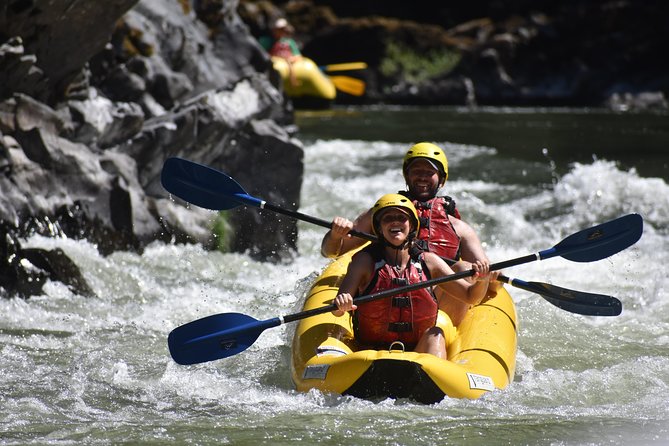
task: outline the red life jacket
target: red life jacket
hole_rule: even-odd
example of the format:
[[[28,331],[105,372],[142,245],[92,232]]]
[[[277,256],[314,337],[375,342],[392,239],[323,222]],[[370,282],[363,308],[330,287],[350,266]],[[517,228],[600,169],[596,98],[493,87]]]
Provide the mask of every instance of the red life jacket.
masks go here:
[[[387,348],[393,341],[401,341],[407,349],[413,349],[425,331],[435,325],[438,308],[436,299],[431,289],[422,288],[405,294],[379,299],[359,305],[353,316],[355,335],[359,342],[378,347]],[[363,294],[369,294],[384,290],[395,288],[427,280],[430,275],[422,259],[422,253],[416,258],[412,258],[402,273],[398,273],[396,269],[386,263],[383,259],[382,247],[371,245],[365,251],[371,254],[375,261],[375,272],[370,283]]]
[[[283,41],[279,40],[271,47],[270,53],[272,56],[286,58],[286,59],[291,58],[293,54],[289,44]]]
[[[460,258],[460,238],[456,232],[448,216],[450,214],[459,219],[460,215],[455,206],[454,202],[448,196],[437,196],[425,202],[416,200],[412,200],[419,216],[420,224],[420,229],[417,235],[416,245],[424,250],[432,252],[445,259],[455,261]]]
[[[283,37],[275,41],[271,48],[269,52],[271,56],[280,57],[287,59],[300,54],[299,49],[296,43],[292,38],[287,37]]]

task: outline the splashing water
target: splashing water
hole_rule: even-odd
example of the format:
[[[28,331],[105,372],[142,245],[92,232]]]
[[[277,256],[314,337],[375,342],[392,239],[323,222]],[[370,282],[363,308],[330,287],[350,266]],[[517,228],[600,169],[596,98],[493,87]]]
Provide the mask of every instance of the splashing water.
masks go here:
[[[246,352],[223,360],[186,367],[173,363],[165,345],[169,330],[195,319],[220,312],[241,312],[260,319],[301,311],[300,300],[327,260],[318,255],[323,229],[300,222],[299,256],[291,264],[263,264],[246,255],[208,252],[197,246],[153,244],[141,255],[120,252],[103,258],[91,244],[80,241],[34,237],[26,244],[48,248],[61,247],[79,264],[98,297],[77,297],[60,283],[47,283],[45,295],[26,300],[0,300],[0,350],[3,360],[0,381],[1,444],[116,444],[120,443],[291,444],[297,441],[328,444],[616,444],[634,442],[657,445],[669,439],[669,281],[663,267],[669,260],[669,187],[662,179],[641,177],[634,171],[621,171],[614,162],[604,160],[572,165],[564,176],[555,176],[547,167],[539,183],[511,165],[515,160],[500,160],[494,148],[438,142],[448,154],[452,174],[443,191],[455,198],[464,218],[478,231],[492,261],[500,261],[549,248],[574,231],[629,213],[640,213],[645,219],[644,236],[635,246],[600,262],[577,264],[559,258],[520,266],[508,271],[513,276],[585,291],[613,295],[623,301],[624,311],[618,318],[593,318],[571,314],[554,307],[538,296],[512,288],[520,323],[518,361],[515,381],[504,391],[487,394],[479,400],[445,400],[432,406],[389,400],[375,403],[343,396],[295,392],[289,374],[291,326],[266,330]],[[306,169],[301,212],[327,219],[340,215],[353,218],[383,194],[405,188],[399,167],[408,144],[382,141],[313,140],[305,148]],[[503,176],[477,179],[493,160]]]

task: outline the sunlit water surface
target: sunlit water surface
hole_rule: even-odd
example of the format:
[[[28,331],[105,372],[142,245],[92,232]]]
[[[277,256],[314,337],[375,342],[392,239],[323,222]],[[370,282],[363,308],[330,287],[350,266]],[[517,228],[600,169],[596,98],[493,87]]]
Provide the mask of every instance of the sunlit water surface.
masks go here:
[[[514,277],[619,297],[625,309],[617,318],[585,317],[561,311],[536,295],[511,288],[519,316],[519,349],[515,380],[506,390],[491,393],[476,401],[447,399],[430,407],[403,400],[374,402],[316,392],[298,393],[293,389],[289,369],[291,326],[266,330],[247,351],[223,360],[187,367],[172,362],[165,341],[171,329],[198,318],[221,312],[242,312],[260,320],[301,311],[300,301],[312,280],[327,262],[317,252],[324,229],[300,222],[299,254],[293,262],[278,265],[256,262],[246,255],[208,252],[197,246],[153,244],[142,255],[120,252],[103,258],[92,245],[81,241],[32,238],[26,244],[46,248],[61,247],[78,263],[96,293],[95,299],[72,294],[62,283],[47,283],[45,295],[25,300],[0,298],[0,444],[230,444],[239,445],[313,443],[336,445],[521,444],[667,444],[669,435],[669,281],[666,266],[669,262],[669,187],[663,179],[641,176],[634,170],[621,170],[615,161],[602,159],[583,164],[572,163],[560,174],[550,160],[530,161],[500,156],[496,147],[465,145],[433,138],[446,149],[452,173],[444,191],[455,198],[463,217],[478,230],[492,261],[501,261],[549,248],[571,233],[631,212],[640,213],[645,219],[644,236],[635,246],[602,261],[576,264],[560,258],[526,264],[505,271]],[[328,219],[336,215],[355,216],[382,194],[404,188],[399,166],[408,143],[378,140],[326,139],[305,136],[305,172],[301,212]]]

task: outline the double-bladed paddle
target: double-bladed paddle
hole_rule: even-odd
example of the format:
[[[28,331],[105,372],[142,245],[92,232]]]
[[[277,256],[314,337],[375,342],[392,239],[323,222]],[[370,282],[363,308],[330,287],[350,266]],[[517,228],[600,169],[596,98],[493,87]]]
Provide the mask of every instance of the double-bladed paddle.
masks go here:
[[[330,229],[331,222],[297,212],[285,209],[249,195],[239,183],[226,174],[210,167],[177,157],[167,159],[162,170],[161,181],[166,190],[186,201],[204,208],[214,210],[224,210],[231,209],[243,204],[269,210]],[[589,294],[571,290],[566,290],[564,299],[557,298],[563,289],[553,285],[531,282],[525,282],[516,278],[508,284],[540,295],[558,307],[576,313],[588,315],[602,315],[611,309],[603,310],[591,309],[565,303],[568,296],[578,293],[582,295]],[[583,230],[564,240],[558,245],[565,253],[571,243],[580,246]],[[630,220],[628,215],[626,220],[615,225],[628,225],[632,228],[637,224],[640,238],[643,223],[639,215]],[[352,230],[351,235],[370,241],[378,241],[375,235]],[[635,232],[631,230],[628,232],[620,232],[624,236],[634,238]],[[576,261],[594,261],[589,252],[585,260],[569,259]],[[615,220],[606,224],[608,229],[614,227]],[[604,253],[603,259],[618,251]],[[504,264],[500,269],[514,265]],[[590,237],[597,237],[594,232]],[[600,306],[608,306],[605,302]],[[628,246],[637,241],[633,240]]]
[[[252,345],[261,333],[266,329],[331,311],[337,308],[334,303],[323,307],[261,321],[239,313],[227,313],[214,315],[194,321],[176,328],[169,334],[168,345],[172,357],[177,363],[185,365],[205,362],[232,356],[245,350]],[[577,262],[587,262],[599,260],[610,256],[634,244],[641,236],[643,228],[641,215],[630,214],[619,218],[578,232],[569,236],[553,247],[531,255],[492,264],[489,270],[496,270],[558,256]],[[606,313],[606,308],[614,316],[621,303],[610,296],[596,295],[565,290],[575,293],[576,297],[560,297],[559,288],[545,285],[541,296],[550,295],[555,304],[561,307],[593,313],[599,311]],[[472,269],[447,276],[388,290],[356,298],[354,302],[359,304],[470,276],[476,272]],[[539,292],[544,284],[522,282],[523,286],[527,286],[534,292]],[[595,307],[601,307],[598,311]]]

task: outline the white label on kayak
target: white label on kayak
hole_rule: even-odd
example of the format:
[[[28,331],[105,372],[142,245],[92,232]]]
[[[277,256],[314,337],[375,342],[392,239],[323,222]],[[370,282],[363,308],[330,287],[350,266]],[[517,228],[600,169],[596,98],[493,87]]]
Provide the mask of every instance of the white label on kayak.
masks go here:
[[[343,356],[347,354],[348,353],[344,350],[338,347],[332,346],[321,346],[317,348],[317,356]]]
[[[330,366],[329,364],[320,364],[318,365],[311,365],[306,367],[303,374],[303,379],[318,379],[323,380],[326,378],[328,370]]]
[[[469,384],[471,389],[476,389],[480,390],[493,391],[495,390],[495,386],[493,381],[491,377],[487,376],[470,373],[467,374],[469,380]]]

